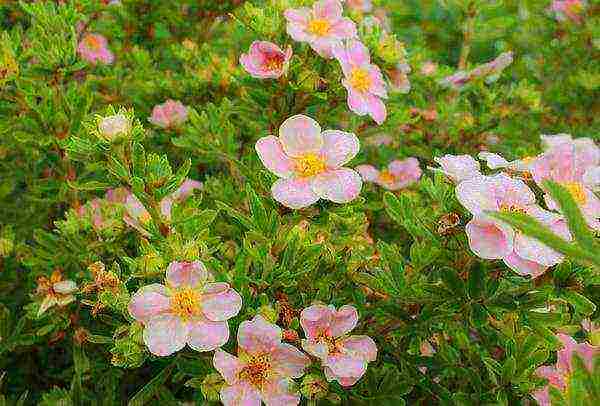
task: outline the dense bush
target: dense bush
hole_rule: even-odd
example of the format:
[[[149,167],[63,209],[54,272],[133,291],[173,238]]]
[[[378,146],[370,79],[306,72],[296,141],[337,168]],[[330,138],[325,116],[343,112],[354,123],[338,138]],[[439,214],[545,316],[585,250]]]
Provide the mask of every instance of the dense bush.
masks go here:
[[[592,362],[600,344],[599,310],[600,296],[600,151],[599,147],[600,5],[596,0],[102,0],[8,1],[0,4],[0,148],[2,176],[0,182],[0,359],[2,404],[79,405],[207,404],[248,405],[328,404],[383,405],[600,404],[600,362]]]

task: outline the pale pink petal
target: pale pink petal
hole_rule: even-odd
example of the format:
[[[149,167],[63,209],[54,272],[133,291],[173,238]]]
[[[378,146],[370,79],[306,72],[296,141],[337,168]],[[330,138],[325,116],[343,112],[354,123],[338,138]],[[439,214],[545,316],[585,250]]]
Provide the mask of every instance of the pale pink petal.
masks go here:
[[[278,176],[284,178],[289,178],[293,175],[295,166],[293,161],[285,154],[281,145],[277,137],[271,136],[267,136],[258,140],[255,146],[255,148],[261,161],[265,167]]]
[[[169,286],[176,288],[185,286],[194,287],[204,283],[212,277],[204,265],[201,261],[197,260],[192,262],[181,262],[175,261],[170,263],[167,269],[166,279]]]
[[[342,340],[341,345],[344,352],[354,357],[359,358],[363,360],[368,362],[372,362],[376,360],[377,356],[377,347],[374,341],[370,337],[363,335],[353,335]]]
[[[314,193],[321,198],[337,203],[347,203],[357,198],[360,193],[362,186],[362,180],[359,174],[354,170],[347,168],[342,168],[325,172],[312,177],[311,187]]]
[[[283,343],[274,349],[274,350],[271,354],[271,359],[273,371],[285,377],[298,378],[304,374],[305,370],[310,364],[310,359],[295,347],[289,344]]]
[[[323,138],[321,134],[321,128],[315,120],[305,115],[295,115],[285,120],[281,125],[279,129],[279,140],[285,153],[291,157],[301,157],[307,154],[318,154],[323,146]]]
[[[213,364],[215,368],[229,385],[233,385],[239,381],[239,372],[243,369],[244,365],[238,358],[220,349],[217,349],[214,354],[213,359]]]
[[[170,307],[170,299],[164,286],[159,284],[152,284],[141,288],[134,294],[128,306],[128,310],[131,316],[137,320],[143,322],[152,317],[160,314],[169,311]]]
[[[340,40],[357,37],[358,35],[356,24],[350,19],[345,17],[338,20],[331,25],[329,33],[334,39]]]
[[[327,130],[322,133],[324,142],[323,147],[320,153],[325,159],[327,167],[332,169],[341,167],[355,157],[359,151],[360,147],[360,143],[355,134],[336,130]]]
[[[343,8],[339,0],[317,0],[313,5],[313,14],[316,18],[320,19],[329,20],[336,20],[342,17]]]
[[[509,268],[523,276],[531,276],[533,279],[543,274],[548,268],[536,262],[526,260],[520,257],[514,252],[504,258],[503,257],[503,261]]]
[[[350,62],[350,59],[347,48],[342,42],[337,42],[331,47],[331,51],[332,55],[340,64],[343,72],[346,77],[350,75],[352,71],[352,66]]]
[[[205,319],[196,319],[189,322],[189,331],[187,341],[188,345],[194,350],[202,352],[212,351],[224,345],[229,339],[229,329],[227,321],[213,321]]]
[[[550,387],[546,386],[544,388],[539,390],[535,391],[532,395],[536,401],[537,401],[539,406],[552,406],[551,403],[549,392],[549,388]]]
[[[370,56],[368,48],[360,41],[356,40],[348,41],[346,48],[347,50],[348,63],[356,67],[363,67],[370,64]]]
[[[486,165],[491,169],[505,168],[509,166],[509,162],[501,156],[497,154],[483,151],[478,154],[478,158],[486,161]]]
[[[466,225],[465,229],[471,250],[478,256],[485,259],[499,259],[504,258],[513,252],[513,243],[514,233],[512,230],[504,228],[495,222],[482,219],[478,219],[474,218]]]
[[[348,106],[352,112],[360,116],[365,115],[369,113],[369,106],[367,97],[361,93],[354,90],[353,89],[348,82],[344,79],[342,83],[347,90],[348,94],[347,99]]]
[[[271,189],[273,198],[284,206],[294,209],[299,209],[310,206],[319,200],[319,196],[312,190],[310,178],[296,178],[294,179],[279,179],[273,184]]]
[[[557,368],[563,373],[567,373],[571,371],[572,363],[572,357],[577,347],[577,342],[570,336],[566,334],[561,333],[557,333],[556,336],[561,342],[564,347],[557,352]]]
[[[440,165],[440,170],[454,182],[458,183],[481,175],[480,170],[480,164],[473,158],[469,155],[450,155],[448,154],[441,157],[434,158],[434,161]]]
[[[378,179],[380,175],[380,171],[375,168],[374,166],[370,165],[359,165],[354,168],[355,172],[356,171],[360,174],[364,182],[374,182]]]
[[[143,335],[144,342],[152,354],[159,356],[168,356],[182,349],[186,344],[189,330],[187,324],[178,317],[167,314],[153,317],[146,323]]]
[[[273,380],[267,383],[263,388],[261,395],[263,402],[268,406],[292,406],[300,404],[300,398],[299,394],[291,392],[290,384],[290,380],[286,379],[280,379],[276,380]]]
[[[322,305],[312,305],[302,310],[300,317],[300,323],[308,339],[313,339],[317,337],[321,331],[328,331],[333,319],[335,310],[333,307]]]
[[[225,293],[230,289],[230,285],[228,283],[224,282],[210,282],[205,284],[202,288],[202,293],[205,294],[220,294]]]
[[[325,365],[330,368],[332,373],[337,377],[361,377],[366,372],[367,366],[367,362],[360,358],[356,358],[346,354],[336,354],[328,356]]]
[[[263,352],[271,353],[274,350],[280,345],[282,337],[282,329],[276,325],[269,323],[260,315],[256,315],[251,321],[245,321],[240,324],[238,330],[238,344],[242,349],[251,354]]]
[[[220,394],[220,399],[224,406],[261,406],[261,400],[259,392],[248,384],[244,382],[240,382],[231,386],[226,386],[221,389]]]
[[[330,327],[330,331],[333,337],[339,337],[351,331],[356,327],[358,320],[358,313],[355,307],[350,305],[344,305],[339,308],[333,315]]]
[[[384,103],[380,98],[376,96],[368,93],[365,97],[368,110],[371,117],[377,124],[381,125],[385,121],[387,116],[387,112],[386,107]]]
[[[371,86],[369,92],[379,97],[384,98],[388,97],[386,86],[380,68],[372,64],[368,69],[369,70],[369,74],[371,81]]]
[[[597,167],[590,168],[585,172],[582,178],[584,185],[592,190],[596,190],[600,185],[600,166],[595,166]]]
[[[202,299],[201,306],[203,314],[210,320],[215,321],[225,321],[237,315],[242,307],[242,298],[235,290],[230,288],[226,291],[212,294],[203,294]]]
[[[203,185],[202,182],[197,181],[192,179],[186,179],[177,190],[173,192],[170,196],[173,200],[178,201],[182,201],[186,199],[192,195],[195,190],[201,189]]]
[[[536,369],[536,375],[547,379],[549,383],[553,386],[562,390],[565,388],[565,384],[563,376],[561,372],[556,367],[552,366],[542,366]]]
[[[294,9],[288,9],[284,11],[284,16],[288,22],[289,22],[301,25],[305,25],[309,22],[311,15],[311,9],[304,7]]]

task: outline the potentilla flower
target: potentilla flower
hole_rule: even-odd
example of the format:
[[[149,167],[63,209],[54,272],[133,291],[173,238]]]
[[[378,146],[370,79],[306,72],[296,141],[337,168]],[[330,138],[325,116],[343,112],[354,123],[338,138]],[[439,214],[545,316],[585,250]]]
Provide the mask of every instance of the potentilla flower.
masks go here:
[[[259,79],[274,78],[279,78],[287,71],[292,55],[292,49],[289,45],[284,52],[277,44],[266,41],[254,41],[250,47],[249,52],[240,56],[240,63],[247,72],[252,76]]]
[[[358,320],[358,313],[353,306],[345,305],[336,310],[334,306],[313,305],[301,311],[300,322],[307,339],[302,340],[302,346],[305,351],[321,360],[327,381],[337,380],[342,386],[352,386],[363,376],[366,371],[369,362],[375,361],[377,356],[377,348],[375,343],[370,337],[363,335],[347,335],[356,327]]]
[[[524,182],[501,173],[493,176],[480,176],[460,182],[456,188],[456,195],[461,204],[473,214],[473,218],[467,225],[465,229],[471,250],[478,256],[485,259],[502,259],[506,265],[521,275],[529,275],[536,277],[545,272],[548,267],[558,264],[563,260],[562,255],[536,240],[521,233],[504,223],[489,216],[489,212],[523,213],[531,216],[548,227],[559,236],[568,240],[570,236],[566,225],[562,217],[543,209],[536,204],[535,195]]]
[[[342,85],[346,88],[348,93],[347,102],[350,109],[355,113],[361,116],[369,114],[378,124],[382,124],[385,120],[387,114],[385,105],[380,98],[387,98],[387,92],[384,79],[380,70],[377,66],[370,63],[370,56],[367,47],[359,41],[355,40],[351,40],[344,44],[340,43],[333,46],[333,54],[339,62],[341,66],[345,77],[342,81]]]
[[[108,48],[108,44],[106,38],[100,34],[88,33],[82,38],[78,45],[77,50],[81,58],[93,64],[97,64],[99,62],[106,64],[112,64],[114,60],[114,55]]]
[[[328,130],[321,132],[321,128],[317,122],[311,118],[303,115],[297,115],[287,119],[279,128],[279,137],[271,136],[264,137],[258,140],[255,147],[262,162],[270,171],[281,178],[273,184],[271,189],[273,198],[285,206],[296,209],[307,207],[321,199],[329,200],[338,203],[350,202],[358,196],[362,187],[361,177],[354,170],[343,167],[359,152],[359,140],[354,134],[336,130]]]
[[[71,280],[65,280],[61,272],[59,271],[54,271],[49,278],[44,276],[38,277],[37,282],[36,295],[42,298],[37,315],[40,316],[49,309],[54,306],[65,306],[75,300],[74,294],[77,290],[77,286],[75,282]]]
[[[257,315],[250,321],[243,321],[238,328],[238,357],[234,356],[220,349],[214,352],[213,365],[223,377],[226,383],[220,392],[221,401],[226,406],[260,406],[261,401],[268,405],[297,405],[300,401],[299,394],[291,390],[292,378],[299,378],[305,373],[305,369],[310,365],[310,359],[291,344],[282,343],[282,330],[277,326],[267,322],[262,316]]]
[[[555,336],[562,342],[563,348],[557,352],[557,360],[554,366],[545,366],[539,367],[536,371],[536,375],[548,379],[548,384],[542,389],[534,392],[533,396],[541,406],[551,406],[549,391],[549,387],[552,386],[563,392],[567,391],[568,384],[573,367],[573,355],[576,354],[581,357],[587,369],[591,372],[593,368],[593,357],[600,352],[600,348],[591,345],[587,343],[578,343],[571,337],[565,334],[559,333]]]
[[[229,329],[227,320],[237,315],[242,305],[242,297],[225,282],[215,282],[213,277],[200,260],[193,262],[172,262],[168,267],[166,275],[166,285],[156,283],[142,287],[132,298],[128,308],[130,315],[144,325],[143,339],[150,352],[158,356],[167,356],[184,348],[187,343],[193,350],[205,352],[214,350],[226,343],[229,337]]]
[[[550,8],[551,11],[554,12],[558,21],[564,21],[569,20],[576,23],[580,24],[583,20],[583,16],[585,9],[587,5],[586,1],[582,0],[554,0]]]
[[[162,128],[176,128],[185,122],[188,117],[188,109],[179,101],[169,100],[164,103],[154,106],[151,117],[149,119],[150,122],[155,125]]]
[[[108,141],[112,141],[120,137],[124,137],[128,135],[131,130],[132,126],[131,119],[121,112],[110,116],[102,117],[98,123],[98,127],[99,135],[103,138]]]
[[[569,191],[585,217],[589,226],[596,230],[600,230],[600,201],[593,191],[597,184],[593,184],[600,164],[600,149],[590,138],[585,138],[574,140],[564,137],[559,138],[545,138],[544,143],[549,149],[531,163],[531,174],[538,185],[543,188],[543,181],[550,180],[559,183]],[[551,210],[559,210],[558,205],[546,194],[546,203]]]
[[[357,31],[356,26],[353,21],[342,16],[343,8],[339,0],[318,0],[313,5],[311,9],[305,7],[294,9],[287,9],[284,13],[287,23],[287,32],[295,41],[306,42],[322,57],[329,58],[333,57],[332,50],[332,46],[339,43],[343,40],[357,37]]]
[[[371,165],[358,165],[355,169],[361,176],[365,182],[373,182],[389,190],[396,190],[404,188],[416,182],[420,179],[422,172],[420,168],[418,160],[414,158],[408,158],[404,160],[395,160],[390,163],[386,169],[380,171]]]
[[[440,168],[429,168],[433,170],[441,172],[451,179],[453,182],[458,184],[464,180],[471,179],[481,175],[479,162],[469,155],[453,155],[447,154],[441,157],[435,157],[434,161],[440,165]]]

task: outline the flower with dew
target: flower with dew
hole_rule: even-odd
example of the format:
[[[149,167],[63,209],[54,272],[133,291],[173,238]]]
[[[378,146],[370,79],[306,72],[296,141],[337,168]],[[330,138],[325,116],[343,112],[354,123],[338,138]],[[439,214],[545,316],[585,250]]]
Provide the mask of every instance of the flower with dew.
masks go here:
[[[329,200],[336,203],[345,203],[354,200],[359,194],[362,187],[361,175],[351,169],[342,166],[347,163],[358,153],[360,147],[358,138],[354,134],[336,130],[321,131],[319,124],[311,118],[303,115],[296,115],[287,119],[279,128],[279,137],[267,136],[258,140],[255,147],[262,163],[272,172],[280,178],[273,185],[271,189],[274,199],[286,206],[295,209],[307,207],[321,199]]]
[[[98,118],[98,135],[105,140],[110,142],[122,137],[126,137],[132,129],[132,120],[123,112],[118,112],[118,113],[108,116]]]
[[[81,58],[92,64],[96,64],[99,62],[106,64],[112,64],[114,60],[114,54],[109,50],[107,41],[105,37],[99,34],[89,33],[83,36],[77,47],[77,51]]]
[[[375,361],[377,357],[377,348],[375,343],[370,337],[363,335],[348,335],[356,327],[358,320],[358,312],[353,306],[345,305],[336,310],[334,306],[313,305],[302,310],[300,317],[300,323],[307,338],[302,341],[302,346],[305,351],[321,360],[327,381],[337,380],[342,386],[352,386],[361,378],[366,371],[369,362]]]
[[[214,366],[224,378],[226,384],[220,391],[221,402],[226,406],[260,406],[261,401],[268,405],[297,405],[300,401],[300,395],[291,389],[292,378],[300,378],[310,364],[310,359],[294,346],[282,342],[282,328],[268,322],[261,315],[257,315],[250,321],[245,321],[240,324],[237,335],[238,345],[238,352],[237,357],[220,349],[215,352],[213,359]]]
[[[589,226],[596,230],[600,230],[600,199],[593,193],[598,184],[594,184],[598,179],[598,172],[600,165],[600,149],[590,138],[582,138],[574,140],[563,136],[559,138],[545,138],[543,142],[549,149],[534,160],[531,164],[530,170],[533,178],[540,187],[544,188],[544,182],[548,180],[554,181],[567,189],[581,210]],[[559,210],[558,205],[546,194],[545,199],[548,206],[551,210]]]
[[[340,0],[318,0],[313,4],[312,9],[305,7],[294,9],[287,9],[284,13],[287,23],[287,32],[295,41],[306,42],[322,57],[329,58],[333,56],[332,51],[332,47],[343,40],[357,37],[357,29],[355,23],[350,19],[342,16],[343,8]]]
[[[418,181],[422,174],[418,160],[412,157],[401,161],[396,159],[390,163],[386,169],[380,171],[371,165],[360,165],[354,168],[361,176],[365,182],[373,182],[389,190],[398,190],[406,187]]]
[[[379,67],[370,63],[370,57],[368,48],[362,43],[356,40],[351,40],[344,43],[336,44],[333,48],[333,54],[339,62],[341,66],[345,77],[342,81],[342,85],[346,88],[348,93],[347,102],[350,109],[355,113],[361,116],[369,114],[379,125],[385,121],[387,113],[385,104],[383,103],[382,98],[387,98],[387,92],[385,82]]]
[[[600,348],[591,345],[587,343],[578,343],[571,337],[563,333],[559,333],[555,335],[562,342],[563,348],[557,352],[557,360],[554,366],[541,366],[536,371],[536,375],[548,379],[548,384],[543,388],[533,393],[533,396],[540,406],[551,406],[549,387],[552,386],[563,392],[567,392],[570,376],[573,370],[573,357],[576,353],[582,359],[585,366],[591,372],[593,368],[593,359],[595,355],[599,353]]]
[[[583,17],[587,4],[585,0],[554,0],[550,6],[550,10],[555,13],[557,21],[564,21],[569,20],[572,22],[579,24],[583,22]]]
[[[441,168],[429,168],[435,171],[441,172],[457,184],[461,182],[481,175],[479,162],[469,155],[453,155],[447,154],[441,157],[435,157],[434,160]]]
[[[237,315],[242,305],[242,297],[225,282],[214,282],[214,278],[201,261],[192,262],[172,262],[168,267],[166,274],[166,285],[156,283],[142,287],[133,296],[128,306],[129,314],[144,325],[143,340],[151,353],[158,356],[168,356],[184,348],[186,344],[196,351],[212,351],[225,344],[229,338],[229,329],[227,320]]]
[[[243,67],[252,77],[261,79],[274,78],[278,78],[285,74],[289,65],[292,55],[292,49],[289,45],[284,52],[277,44],[266,41],[253,41],[248,52],[240,56],[240,63]]]
[[[480,176],[465,180],[459,183],[456,188],[456,194],[460,203],[474,215],[465,228],[471,250],[478,256],[485,259],[502,259],[507,266],[522,275],[529,275],[536,277],[544,273],[549,267],[562,262],[563,256],[535,239],[525,235],[501,221],[488,215],[493,212],[522,213],[531,216],[549,228],[556,234],[565,239],[571,239],[565,221],[561,216],[543,209],[537,205],[535,195],[523,181],[509,177],[503,173],[490,176]]]
[[[37,315],[40,316],[50,308],[54,306],[65,306],[74,301],[75,299],[74,293],[77,291],[77,286],[75,282],[71,280],[65,280],[61,272],[59,271],[54,271],[49,278],[45,276],[42,276],[37,279],[36,295],[42,298]]]
[[[151,123],[161,128],[176,128],[185,122],[188,117],[188,109],[179,101],[169,99],[161,104],[154,106],[151,117],[148,119]]]

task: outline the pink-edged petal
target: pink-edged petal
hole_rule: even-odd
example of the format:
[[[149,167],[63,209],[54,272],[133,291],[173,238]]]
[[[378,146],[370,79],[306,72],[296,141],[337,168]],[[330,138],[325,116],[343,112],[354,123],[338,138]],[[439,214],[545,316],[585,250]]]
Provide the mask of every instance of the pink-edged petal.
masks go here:
[[[368,48],[360,41],[356,40],[352,40],[347,43],[346,47],[347,53],[348,63],[356,67],[362,67],[370,64],[370,56]]]
[[[341,18],[343,12],[343,8],[339,0],[319,0],[314,3],[312,8],[315,18],[320,19],[331,21]]]
[[[208,294],[204,293],[202,296],[201,308],[203,313],[209,320],[216,321],[225,321],[237,315],[242,307],[242,299],[238,292],[231,288],[221,292]]]
[[[322,331],[328,331],[333,320],[335,310],[332,306],[318,305],[313,305],[303,309],[300,315],[300,323],[308,339],[315,339]]]
[[[157,284],[152,284],[141,288],[134,294],[128,306],[128,311],[132,317],[139,321],[144,322],[149,318],[160,314],[169,311],[170,307],[170,300],[166,289],[163,285]]]
[[[318,341],[310,339],[303,339],[301,343],[302,347],[307,353],[324,361],[326,360],[329,352],[329,350],[326,342],[320,340]]]
[[[380,175],[380,171],[373,166],[371,165],[359,165],[354,168],[354,170],[358,172],[362,178],[364,182],[374,182],[378,179]]]
[[[336,354],[328,356],[325,365],[330,368],[333,374],[338,377],[361,377],[366,372],[367,366],[367,362],[360,358],[358,358],[345,354]]]
[[[295,115],[285,120],[281,125],[279,129],[279,140],[285,154],[291,157],[301,157],[307,154],[318,154],[323,146],[323,138],[321,134],[321,126],[313,119],[304,115]]]
[[[566,334],[561,333],[557,333],[556,336],[561,342],[563,346],[557,353],[557,368],[563,373],[567,373],[571,371],[572,363],[572,357],[577,347],[577,342],[570,336]]]
[[[310,178],[297,178],[293,179],[279,179],[273,184],[271,190],[273,198],[284,206],[294,209],[299,209],[310,206],[319,200],[319,196],[315,194],[311,186]]]
[[[267,136],[258,140],[255,146],[255,148],[261,161],[265,167],[278,176],[284,178],[290,178],[294,172],[294,162],[286,155],[278,138],[274,136]]]
[[[329,35],[338,40],[348,39],[357,37],[358,33],[356,25],[351,19],[343,17],[332,24],[330,28]]]
[[[271,359],[273,370],[277,373],[284,377],[299,378],[304,374],[305,370],[310,364],[310,359],[303,353],[295,347],[289,344],[282,343],[271,352]]]
[[[250,321],[244,321],[239,325],[237,337],[239,346],[248,353],[253,354],[263,352],[270,353],[280,345],[282,337],[282,329],[276,325],[269,323],[261,316],[257,315]]]
[[[270,380],[263,388],[261,394],[263,402],[268,406],[289,406],[298,405],[300,402],[300,398],[299,394],[291,392],[291,387],[290,380],[286,379]]]
[[[322,133],[324,143],[321,151],[321,155],[324,156],[327,167],[332,168],[338,168],[349,162],[353,158],[357,155],[360,149],[360,143],[355,134],[336,130],[327,130]]]
[[[465,229],[471,250],[478,256],[485,259],[499,259],[504,258],[513,251],[513,247],[514,231],[499,224],[495,222],[487,220],[474,218],[466,225]]]
[[[514,252],[504,258],[503,257],[503,261],[509,268],[523,276],[531,276],[533,279],[543,274],[548,268],[536,262],[531,261],[523,259]]]
[[[205,266],[201,261],[197,260],[192,262],[183,262],[173,261],[168,265],[166,279],[169,286],[176,288],[187,286],[191,287],[195,287],[206,282],[206,281],[211,279],[211,275]]]
[[[365,115],[369,113],[369,106],[368,101],[366,96],[354,90],[345,79],[341,82],[346,88],[348,92],[347,100],[348,106],[352,112],[360,116]]]
[[[556,387],[560,389],[564,389],[565,385],[564,379],[562,374],[556,367],[552,366],[542,366],[537,368],[535,374],[540,377],[546,378],[551,385]]]
[[[335,375],[329,367],[324,367],[324,372],[327,382],[336,381],[343,387],[348,387],[352,386],[358,382],[358,381],[361,377],[360,376],[354,377],[340,377]]]
[[[294,9],[288,9],[284,11],[284,16],[288,22],[293,23],[299,25],[305,25],[309,22],[311,15],[311,9],[304,7]]]
[[[448,154],[441,157],[435,157],[434,161],[440,165],[440,171],[450,178],[454,183],[459,183],[465,180],[471,179],[481,175],[480,170],[480,164],[474,158],[469,155],[450,155]]]
[[[244,367],[244,363],[236,357],[220,349],[217,349],[214,354],[213,359],[213,364],[215,368],[229,385],[233,385],[239,381],[239,374]]]
[[[248,384],[244,382],[241,382],[230,386],[223,387],[220,392],[220,399],[224,406],[261,406],[261,400],[259,392]]]
[[[350,305],[344,305],[339,308],[333,315],[330,327],[331,334],[335,337],[339,337],[351,331],[356,327],[358,320],[358,313],[355,307]]]
[[[337,203],[346,203],[355,199],[359,196],[362,186],[362,179],[356,171],[348,168],[341,168],[332,171],[328,171],[317,175],[312,178],[311,187],[314,193],[321,198]]]
[[[229,329],[227,321],[218,321],[218,322],[205,319],[196,319],[189,322],[189,331],[187,341],[188,345],[194,350],[202,352],[212,351],[224,345],[229,339]]]
[[[168,314],[164,314],[150,319],[146,324],[143,334],[144,342],[152,354],[159,356],[168,356],[182,349],[186,344],[189,330],[187,324],[178,317]]]
[[[384,98],[388,97],[386,86],[380,68],[374,65],[370,65],[368,69],[369,73],[369,76],[371,80],[371,86],[369,92],[379,97]]]
[[[377,357],[377,347],[374,341],[370,337],[363,335],[354,335],[343,339],[341,342],[342,351],[349,355],[363,360],[369,362],[375,361]]]
[[[386,107],[384,103],[380,98],[376,96],[368,93],[365,97],[366,99],[366,103],[368,110],[369,114],[374,121],[379,125],[383,124],[387,116],[387,112]]]

